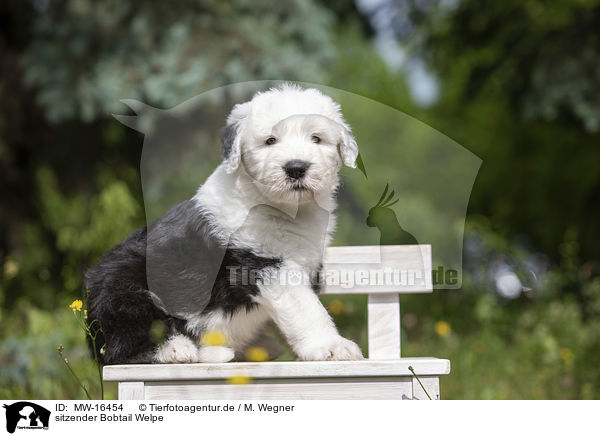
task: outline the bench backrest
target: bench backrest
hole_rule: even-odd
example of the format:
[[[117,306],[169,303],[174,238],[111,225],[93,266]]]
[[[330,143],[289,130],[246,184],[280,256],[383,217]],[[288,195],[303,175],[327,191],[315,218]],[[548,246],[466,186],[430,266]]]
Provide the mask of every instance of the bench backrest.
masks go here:
[[[429,293],[433,291],[431,245],[396,245],[394,246],[358,246],[330,247],[325,251],[323,279],[325,283],[322,294],[368,294],[368,350],[370,359],[397,359],[401,357],[399,293]]]

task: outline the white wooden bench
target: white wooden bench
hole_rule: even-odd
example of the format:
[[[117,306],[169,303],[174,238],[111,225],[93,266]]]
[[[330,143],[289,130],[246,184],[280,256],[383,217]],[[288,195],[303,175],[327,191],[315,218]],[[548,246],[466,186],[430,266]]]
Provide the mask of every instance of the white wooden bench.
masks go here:
[[[105,366],[103,370],[104,381],[117,381],[119,399],[182,399],[237,399],[241,400],[272,399],[415,399],[440,399],[439,376],[450,373],[450,361],[431,357],[401,358],[401,338],[399,293],[432,293],[431,249],[429,245],[333,247],[326,249],[324,271],[336,271],[343,275],[350,274],[360,282],[350,286],[346,283],[328,283],[323,294],[368,294],[368,359],[360,361],[290,362],[231,362],[219,364],[158,364]],[[402,271],[425,271],[424,280],[411,282],[397,272]],[[231,384],[232,377],[240,377],[250,382],[245,384]],[[397,280],[390,284],[390,277]]]

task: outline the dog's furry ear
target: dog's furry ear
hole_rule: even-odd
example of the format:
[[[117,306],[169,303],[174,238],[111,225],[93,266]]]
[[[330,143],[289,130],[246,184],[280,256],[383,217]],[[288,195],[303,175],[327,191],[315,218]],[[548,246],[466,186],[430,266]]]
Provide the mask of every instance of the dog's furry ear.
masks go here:
[[[239,166],[241,158],[241,140],[243,132],[244,123],[250,111],[250,102],[235,105],[227,119],[227,123],[221,134],[222,152],[226,171],[230,174],[237,170]]]
[[[239,134],[240,125],[236,123],[237,124],[228,124],[223,130],[221,136],[221,141],[222,147],[221,149],[227,173],[233,173],[239,166],[241,156]]]
[[[340,124],[342,128],[340,144],[338,144],[341,157],[344,164],[352,168],[356,168],[356,161],[359,152],[356,140],[351,131],[351,128],[345,123]]]

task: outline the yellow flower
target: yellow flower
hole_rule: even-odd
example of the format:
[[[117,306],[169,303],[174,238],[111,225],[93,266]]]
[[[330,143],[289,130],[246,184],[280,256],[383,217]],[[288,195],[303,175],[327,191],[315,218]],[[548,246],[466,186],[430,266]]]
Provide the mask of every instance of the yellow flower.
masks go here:
[[[268,360],[269,356],[267,351],[264,348],[260,347],[250,347],[245,351],[245,355],[246,357],[249,361],[258,362],[262,362]]]
[[[342,313],[344,308],[344,304],[341,300],[335,299],[330,302],[328,306],[331,313],[335,315],[338,315]]]
[[[86,319],[87,317],[87,309],[85,309],[83,310],[84,316]]]
[[[251,382],[251,378],[244,374],[234,374],[227,379],[227,382],[231,384],[248,384]]]
[[[447,337],[451,332],[451,327],[448,322],[443,321],[439,321],[435,323],[434,327],[435,333],[441,337]]]
[[[200,339],[200,343],[205,346],[226,346],[228,341],[227,336],[223,332],[216,330],[210,330],[203,333]]]
[[[18,274],[19,270],[19,265],[14,261],[10,259],[9,259],[5,262],[4,267],[4,273],[5,277],[9,280],[13,278]]]
[[[83,305],[82,301],[77,299],[72,302],[69,307],[70,308],[74,310],[81,311]]]
[[[574,360],[574,355],[571,349],[567,348],[562,348],[560,351],[560,356],[562,360],[566,363],[570,363]]]

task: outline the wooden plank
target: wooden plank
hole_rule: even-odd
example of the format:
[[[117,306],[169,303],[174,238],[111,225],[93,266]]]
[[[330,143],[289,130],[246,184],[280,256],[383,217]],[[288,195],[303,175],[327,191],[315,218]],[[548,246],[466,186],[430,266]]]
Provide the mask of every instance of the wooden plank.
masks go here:
[[[412,381],[413,387],[413,399],[418,400],[429,400],[431,396],[431,400],[440,400],[440,392],[439,377],[435,376],[423,376],[419,375],[419,381],[415,376]],[[423,389],[423,386],[427,390],[427,394]],[[426,395],[429,394],[429,397]]]
[[[428,293],[433,291],[431,249],[431,245],[399,245],[395,246],[362,246],[330,247],[326,249],[324,259],[324,280],[322,294],[406,293]]]
[[[400,312],[399,298],[398,294],[368,294],[368,353],[369,359],[398,359],[401,357]]]
[[[118,400],[143,400],[145,395],[145,386],[144,382],[120,382],[118,385]]]
[[[105,381],[151,381],[174,380],[226,379],[241,374],[251,378],[292,378],[394,376],[413,376],[407,366],[412,366],[418,375],[435,375],[450,374],[450,360],[423,357],[392,360],[329,361],[294,362],[231,362],[219,364],[206,363],[188,364],[159,364],[119,365],[105,366],[103,370]]]
[[[372,377],[368,378],[300,379],[261,379],[255,380],[248,384],[234,385],[222,381],[154,382],[148,382],[146,389],[146,400],[207,400],[211,399],[228,400],[302,400],[306,399],[325,400],[346,400],[361,399],[365,400],[404,399],[412,399],[412,381],[410,377]]]

